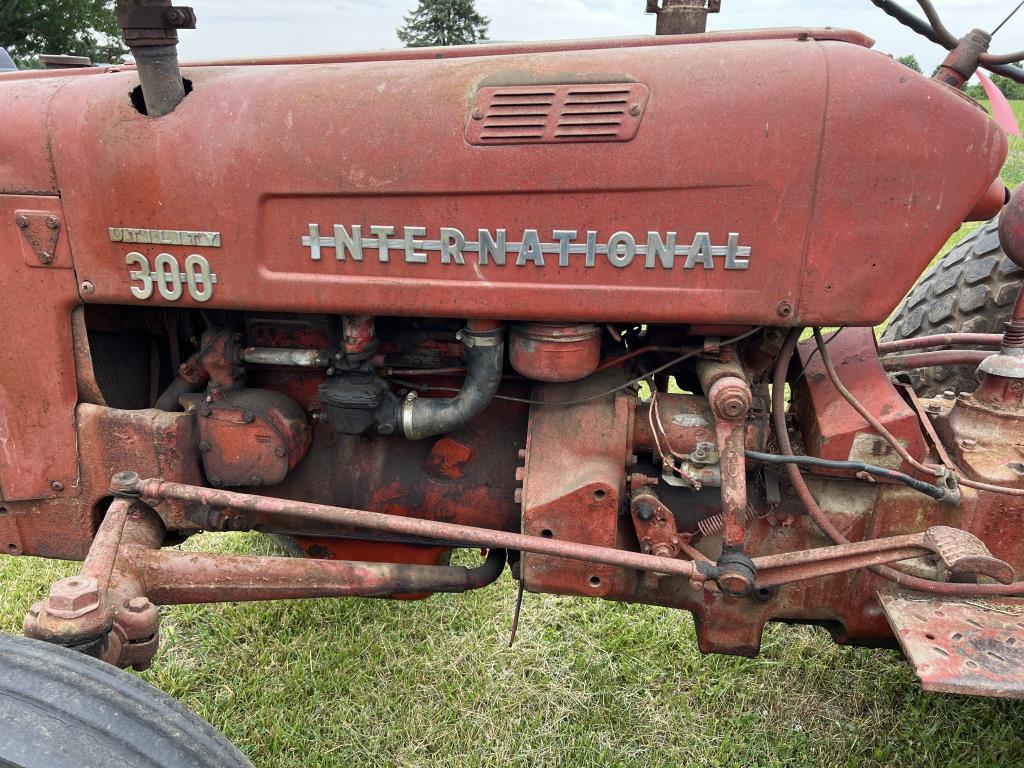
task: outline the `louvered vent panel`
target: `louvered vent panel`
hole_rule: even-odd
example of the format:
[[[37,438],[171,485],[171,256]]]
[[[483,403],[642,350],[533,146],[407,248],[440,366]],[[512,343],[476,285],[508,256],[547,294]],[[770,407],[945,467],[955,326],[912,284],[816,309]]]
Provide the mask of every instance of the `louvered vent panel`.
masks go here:
[[[485,87],[478,91],[467,127],[467,142],[476,145],[495,145],[536,143],[630,141],[637,132],[648,98],[648,89],[642,83],[606,84],[501,87]]]

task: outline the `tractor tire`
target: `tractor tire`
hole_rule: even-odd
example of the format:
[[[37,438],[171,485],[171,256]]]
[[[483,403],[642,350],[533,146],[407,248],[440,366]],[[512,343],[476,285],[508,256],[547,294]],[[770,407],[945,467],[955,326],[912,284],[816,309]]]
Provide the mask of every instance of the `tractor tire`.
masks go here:
[[[1024,280],[1024,272],[1007,258],[999,244],[997,218],[989,221],[935,262],[924,274],[898,307],[881,337],[881,341],[891,341],[928,335],[962,332],[973,333],[1001,333],[1010,315],[1014,302]],[[943,366],[903,371],[897,376],[913,385],[921,396],[934,396],[944,391],[971,392],[977,387],[973,366]]]
[[[0,765],[21,768],[96,768],[110,766],[130,766],[134,768],[252,768],[252,764],[215,729],[171,697],[131,675],[105,663],[68,649],[28,638],[0,636]]]

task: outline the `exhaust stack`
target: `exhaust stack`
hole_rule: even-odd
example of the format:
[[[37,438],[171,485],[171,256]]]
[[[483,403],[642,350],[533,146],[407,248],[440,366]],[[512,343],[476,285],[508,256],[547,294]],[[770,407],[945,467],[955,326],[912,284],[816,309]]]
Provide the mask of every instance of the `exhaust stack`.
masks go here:
[[[195,29],[196,17],[192,7],[171,6],[171,0],[119,0],[116,7],[117,18],[126,42],[136,62],[146,113],[152,117],[160,117],[173,111],[182,100],[186,93],[177,57],[178,29]]]
[[[721,0],[660,0],[648,0],[646,10],[647,14],[657,14],[656,35],[668,35],[705,33],[708,13],[719,13],[721,5]]]

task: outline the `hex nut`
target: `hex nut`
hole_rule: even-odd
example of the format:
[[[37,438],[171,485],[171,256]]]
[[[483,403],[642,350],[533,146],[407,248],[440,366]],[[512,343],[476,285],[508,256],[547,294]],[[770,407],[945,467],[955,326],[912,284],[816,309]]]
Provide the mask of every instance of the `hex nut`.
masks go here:
[[[51,587],[47,603],[47,612],[59,618],[75,618],[91,611],[99,606],[100,596],[98,583],[95,578],[84,576],[76,576],[57,581]]]
[[[130,613],[143,613],[151,607],[151,602],[145,596],[138,596],[132,598],[126,602],[125,606]]]

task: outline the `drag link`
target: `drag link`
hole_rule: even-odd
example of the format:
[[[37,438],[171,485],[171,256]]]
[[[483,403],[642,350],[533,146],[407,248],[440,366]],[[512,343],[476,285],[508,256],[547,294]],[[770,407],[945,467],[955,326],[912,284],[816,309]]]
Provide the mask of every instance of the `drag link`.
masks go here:
[[[141,479],[134,473],[119,473],[112,482],[113,492],[128,494],[152,502],[172,500],[198,504],[213,508],[300,519],[395,534],[458,542],[467,545],[520,551],[690,578],[702,578],[694,562],[574,542],[556,540],[537,536],[340,507],[247,494],[165,481],[159,478]]]

